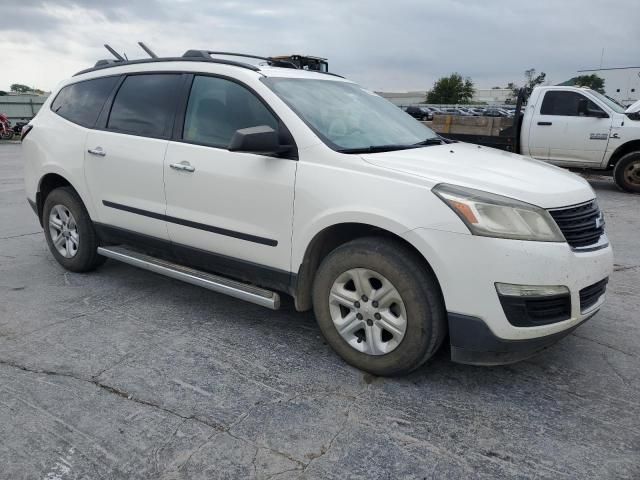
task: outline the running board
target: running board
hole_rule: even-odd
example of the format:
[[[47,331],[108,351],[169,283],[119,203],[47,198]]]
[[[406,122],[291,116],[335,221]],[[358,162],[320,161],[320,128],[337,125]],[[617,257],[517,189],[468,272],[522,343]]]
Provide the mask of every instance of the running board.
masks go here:
[[[280,307],[280,298],[278,293],[274,292],[216,275],[194,269],[136,252],[120,246],[112,246],[108,247],[98,247],[97,253],[104,256],[118,261],[178,280],[208,289],[275,310]]]

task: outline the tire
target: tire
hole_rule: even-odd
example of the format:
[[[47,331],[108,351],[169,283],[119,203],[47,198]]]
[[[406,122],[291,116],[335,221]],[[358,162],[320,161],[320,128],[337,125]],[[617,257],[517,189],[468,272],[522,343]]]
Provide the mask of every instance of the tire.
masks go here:
[[[350,365],[375,375],[384,376],[402,375],[411,372],[426,362],[440,348],[446,333],[446,314],[440,288],[434,275],[421,257],[410,250],[398,240],[382,237],[366,237],[348,242],[331,252],[322,262],[315,277],[312,291],[315,316],[321,331],[329,345]],[[360,297],[358,304],[354,301],[359,295],[355,280],[358,276],[360,285],[368,283],[364,288],[372,298]],[[389,290],[387,281],[396,291],[382,296],[375,292]],[[374,298],[380,298],[380,303],[375,306]],[[338,326],[342,327],[346,334],[339,333]],[[394,325],[388,330],[384,329],[385,325]]]
[[[77,193],[70,187],[62,187],[51,191],[44,201],[42,222],[47,243],[51,252],[56,260],[66,269],[75,272],[85,272],[93,270],[107,259],[97,254],[97,249],[99,242],[93,224],[87,211]],[[63,218],[67,215],[67,221]]]
[[[640,151],[625,154],[616,164],[613,171],[614,181],[619,188],[625,191],[633,193],[640,193]]]

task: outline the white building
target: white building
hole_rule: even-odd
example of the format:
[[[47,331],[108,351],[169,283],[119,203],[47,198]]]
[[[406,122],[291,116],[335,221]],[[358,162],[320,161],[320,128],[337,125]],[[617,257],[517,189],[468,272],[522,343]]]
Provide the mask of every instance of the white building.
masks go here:
[[[417,104],[421,104],[425,103],[426,99],[427,91],[412,91],[408,92],[374,92],[377,94],[386,99],[392,103],[398,106],[408,106]]]
[[[515,103],[514,98],[513,90],[506,88],[493,88],[491,89],[475,89],[471,102],[492,105],[502,105],[510,103]]]
[[[608,68],[578,70],[578,76],[595,74],[605,80],[604,86],[605,94],[624,105],[629,105],[640,99],[640,66],[638,67],[630,67]]]
[[[516,103],[513,101],[513,90],[505,88],[499,88],[497,89],[475,89],[471,102],[472,103],[494,105],[502,105],[510,103]],[[420,104],[424,104],[426,100],[427,91],[411,91],[407,92],[374,92],[398,106],[406,106]]]

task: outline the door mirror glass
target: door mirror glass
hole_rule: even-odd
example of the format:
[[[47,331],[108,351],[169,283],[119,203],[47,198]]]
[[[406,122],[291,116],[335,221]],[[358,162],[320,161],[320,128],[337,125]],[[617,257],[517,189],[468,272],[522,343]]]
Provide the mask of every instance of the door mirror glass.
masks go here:
[[[265,125],[246,128],[236,130],[231,139],[228,149],[230,151],[252,153],[266,155],[270,155],[282,153],[290,150],[290,146],[280,144],[278,132],[269,126]]]

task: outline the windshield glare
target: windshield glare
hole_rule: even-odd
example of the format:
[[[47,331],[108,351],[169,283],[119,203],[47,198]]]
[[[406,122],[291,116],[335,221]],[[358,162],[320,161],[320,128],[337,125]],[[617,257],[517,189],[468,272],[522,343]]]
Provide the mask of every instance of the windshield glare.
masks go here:
[[[379,96],[355,84],[341,81],[293,78],[267,78],[263,81],[304,120],[328,146],[336,150],[361,149],[378,146],[396,145],[400,148],[422,142],[430,138],[438,138],[435,133],[396,106]]]

